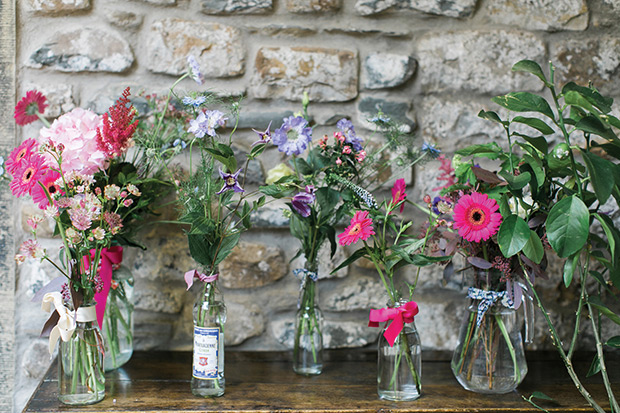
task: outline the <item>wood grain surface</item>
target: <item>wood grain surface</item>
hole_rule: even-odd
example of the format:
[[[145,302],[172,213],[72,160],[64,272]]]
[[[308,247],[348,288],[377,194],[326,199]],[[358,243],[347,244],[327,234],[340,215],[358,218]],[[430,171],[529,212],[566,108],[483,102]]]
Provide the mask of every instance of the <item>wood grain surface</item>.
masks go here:
[[[193,396],[190,390],[191,352],[136,352],[130,362],[120,369],[106,375],[106,398],[98,404],[78,407],[65,406],[57,401],[57,376],[55,363],[50,369],[26,407],[24,412],[58,412],[71,411],[94,412],[144,412],[165,411],[176,412],[215,411],[238,412],[280,412],[284,411],[327,412],[539,412],[523,400],[521,395],[529,396],[533,391],[541,391],[554,398],[558,403],[540,402],[545,409],[555,412],[588,412],[593,411],[576,390],[555,353],[528,353],[529,373],[517,391],[503,395],[480,395],[462,389],[451,373],[448,353],[425,352],[422,372],[423,396],[414,402],[391,402],[379,400],[376,391],[376,353],[362,350],[327,350],[323,374],[312,377],[297,376],[292,370],[291,354],[284,352],[227,352],[225,368],[226,392],[223,397],[212,399]],[[585,381],[586,386],[596,399],[608,407],[603,386],[596,377]],[[620,391],[620,357],[612,357],[609,361],[613,383]],[[574,360],[580,374],[585,374],[592,359],[588,354]]]

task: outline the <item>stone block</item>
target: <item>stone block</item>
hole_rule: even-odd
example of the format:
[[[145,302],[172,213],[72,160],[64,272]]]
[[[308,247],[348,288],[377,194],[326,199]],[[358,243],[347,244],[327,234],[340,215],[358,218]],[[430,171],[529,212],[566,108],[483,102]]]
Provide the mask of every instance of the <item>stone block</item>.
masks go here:
[[[462,319],[467,316],[467,305],[464,294],[459,293],[445,294],[440,293],[438,294],[446,297],[442,302],[426,302],[422,296],[418,300],[417,295],[415,299],[418,303],[420,311],[415,318],[415,324],[420,336],[422,347],[440,350],[454,350]]]
[[[263,206],[259,210],[252,214],[251,219],[252,225],[263,228],[288,228],[289,220],[284,214],[283,212],[289,208],[286,205],[278,203],[271,203]]]
[[[378,14],[390,9],[399,10],[412,10],[429,14],[457,18],[463,18],[471,16],[474,12],[477,0],[458,0],[447,2],[439,0],[358,0],[355,5],[355,10],[359,15],[368,16]]]
[[[472,92],[478,94],[501,94],[516,90],[541,90],[543,84],[536,78],[528,74],[511,72],[512,66],[519,60],[528,59],[540,62],[546,61],[545,43],[537,36],[529,32],[497,30],[491,31],[431,32],[424,35],[418,42],[418,60],[419,66],[418,75],[423,91],[427,93],[450,92]]]
[[[147,66],[150,71],[178,76],[188,71],[187,57],[192,54],[200,64],[202,76],[209,77],[231,77],[243,74],[245,61],[244,55],[245,49],[240,30],[231,26],[213,23],[168,18],[154,22],[151,27],[147,42],[148,59]]]
[[[323,337],[323,342],[324,348],[351,348],[364,346],[376,340],[380,331],[381,330],[368,327],[363,321],[335,320],[326,319],[324,322]],[[289,349],[293,349],[295,332],[294,325],[294,313],[288,317],[281,317],[270,323],[269,330],[271,335],[280,343]]]
[[[140,14],[129,11],[121,10],[111,10],[106,13],[106,18],[109,23],[113,25],[122,29],[132,30],[136,30],[140,28],[143,22],[144,16]]]
[[[341,8],[342,0],[286,0],[286,6],[287,10],[292,13],[327,13],[337,11]]]
[[[221,286],[234,289],[261,287],[272,283],[285,276],[288,272],[288,266],[285,259],[283,251],[279,248],[258,243],[253,243],[242,241],[233,249],[231,254],[219,265]]]
[[[74,99],[72,84],[49,83],[44,85],[36,85],[31,83],[25,86],[24,90],[36,90],[42,93],[47,99],[48,106],[46,108],[43,115],[47,118],[56,118],[63,114],[68,112],[75,108],[76,106]]]
[[[554,31],[565,30],[582,31],[586,29],[588,25],[589,13],[586,0],[546,0],[534,2],[526,0],[493,0],[484,8],[493,22],[504,25],[512,25],[529,30],[539,30]]]
[[[617,95],[620,91],[620,85],[614,80],[618,78],[620,63],[620,38],[606,36],[600,38],[585,40],[568,40],[554,44],[551,49],[551,60],[556,67],[556,83],[561,85],[571,81],[586,87],[590,83],[604,94]]]
[[[345,50],[314,47],[261,47],[257,53],[255,61],[256,72],[252,80],[252,85],[249,90],[254,97],[262,99],[284,98],[288,100],[301,101],[304,92],[307,92],[311,101],[320,102],[339,102],[354,99],[357,95],[358,71],[358,58],[356,52]]]
[[[409,113],[412,105],[408,102],[401,102],[368,96],[364,96],[359,101],[357,106],[358,116],[360,120],[360,126],[370,130],[376,130],[376,125],[369,121],[377,116],[379,110],[386,116],[402,125],[402,131],[406,133],[410,132],[415,129],[416,125],[414,120],[409,117]]]
[[[225,341],[226,345],[234,346],[242,343],[248,339],[262,334],[265,329],[265,318],[259,306],[249,303],[237,303],[226,299],[227,315],[227,319],[232,322],[225,324]]]
[[[380,308],[386,305],[387,299],[384,287],[377,274],[376,278],[366,276],[353,279],[348,279],[336,289],[328,290],[321,302],[322,308],[327,311],[336,311],[340,312],[356,310],[367,310],[371,308]]]
[[[132,272],[136,279],[160,283],[163,281],[177,282],[180,289],[184,285],[183,278],[183,274],[196,266],[189,253],[187,238],[177,227],[169,228],[160,226],[141,236],[140,239],[148,249],[144,250],[138,249],[134,250],[135,256],[133,260]]]
[[[329,242],[326,240],[321,246],[317,254],[318,264],[319,264],[318,273],[318,279],[345,278],[348,273],[348,268],[343,268],[333,274],[330,273],[337,265],[346,259],[346,254],[342,248],[337,248],[333,257],[330,257],[331,249]],[[306,262],[304,254],[291,262],[291,269],[299,268],[303,268]],[[294,239],[296,246],[300,245],[298,240]]]
[[[203,0],[201,4],[201,13],[212,15],[231,14],[263,14],[271,11],[273,7],[273,0]]]
[[[90,0],[30,0],[30,4],[33,11],[48,14],[64,14],[90,9]]]
[[[174,288],[158,283],[152,283],[144,281],[136,280],[136,286],[134,290],[134,298],[135,308],[140,310],[163,313],[170,314],[176,314],[180,312],[183,304],[184,289],[175,287]]]
[[[417,62],[410,56],[391,53],[383,53],[379,52],[368,55],[364,60],[362,68],[362,83],[365,88],[370,89],[378,89],[395,87],[401,85],[411,78],[417,66]]]
[[[177,4],[177,0],[138,0],[145,3],[158,5],[163,6],[172,6]]]
[[[271,122],[271,127],[270,129],[272,132],[280,126],[284,119],[294,114],[293,110],[287,109],[288,110],[256,112],[242,110],[239,116],[238,129],[251,128],[261,131],[265,131]],[[255,140],[258,140],[258,135],[254,134]]]
[[[133,64],[134,56],[127,41],[119,34],[112,30],[87,27],[75,30],[62,30],[55,33],[41,46],[32,54],[26,64],[30,67],[37,68],[49,67],[55,70],[63,72],[111,72],[118,73],[126,71]]]

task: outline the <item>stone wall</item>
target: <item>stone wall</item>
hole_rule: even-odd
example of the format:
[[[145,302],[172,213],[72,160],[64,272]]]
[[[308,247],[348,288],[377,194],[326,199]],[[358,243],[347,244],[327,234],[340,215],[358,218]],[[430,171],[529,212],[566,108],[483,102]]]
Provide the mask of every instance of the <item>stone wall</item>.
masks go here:
[[[312,116],[321,129],[330,130],[343,115],[351,118],[361,135],[372,133],[367,119],[380,109],[416,129],[420,139],[436,143],[448,154],[468,144],[502,138],[498,128],[476,117],[479,110],[493,108],[489,97],[513,90],[541,91],[541,85],[534,77],[511,73],[511,65],[524,58],[538,61],[544,68],[549,59],[558,65],[557,80],[592,81],[603,92],[619,97],[620,35],[620,1],[616,0],[512,0],[122,0],[26,0],[18,1],[17,96],[35,87],[47,95],[51,103],[46,114],[52,118],[79,105],[103,112],[125,87],[163,94],[185,67],[185,57],[191,53],[198,58],[210,89],[222,96],[245,95],[238,144],[245,149],[254,138],[250,128],[264,129],[271,120],[278,126],[283,116],[299,109],[303,91],[310,93]],[[256,217],[257,227],[244,237],[238,249],[221,268],[229,314],[225,340],[232,350],[283,350],[291,347],[292,324],[299,285],[290,272],[304,262],[289,262],[296,252],[296,242],[289,234],[277,204]],[[128,251],[125,261],[136,277],[136,348],[187,350],[191,349],[191,311],[195,295],[186,292],[181,274],[194,267],[185,240],[178,228],[161,226],[143,230],[147,251]],[[372,346],[379,331],[366,327],[368,308],[385,304],[381,284],[369,265],[362,263],[328,278],[331,261],[325,256],[322,264],[321,303],[326,319],[326,344],[329,348]],[[20,410],[49,363],[45,340],[37,337],[46,316],[30,301],[36,290],[56,275],[51,267],[29,263],[19,269],[16,287],[16,377],[15,410]],[[452,350],[465,303],[462,286],[457,282],[446,283],[439,267],[422,271],[417,296],[422,311],[416,321],[425,348]],[[410,197],[418,199],[433,188],[437,165],[432,164],[408,176]],[[558,294],[560,280],[552,277],[545,294],[560,320],[571,311],[571,290]],[[255,170],[257,178],[280,160],[280,154],[272,150]],[[538,320],[536,348],[550,347],[543,322]],[[21,223],[31,211],[24,202],[13,216]],[[20,132],[19,139],[35,136],[38,127],[30,126]],[[187,91],[198,87],[190,79],[179,86]],[[405,280],[414,278],[413,268],[400,274]],[[335,262],[341,261],[348,251],[338,251]],[[45,244],[53,247],[57,241],[47,238]],[[24,224],[18,238],[28,234]]]

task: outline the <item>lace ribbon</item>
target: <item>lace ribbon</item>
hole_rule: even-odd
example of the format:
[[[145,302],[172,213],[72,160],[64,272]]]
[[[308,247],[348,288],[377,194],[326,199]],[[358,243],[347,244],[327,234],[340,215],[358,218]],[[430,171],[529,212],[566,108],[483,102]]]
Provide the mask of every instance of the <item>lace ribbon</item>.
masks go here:
[[[52,355],[56,344],[59,338],[66,342],[70,340],[76,328],[78,322],[91,322],[97,320],[97,314],[95,306],[85,307],[81,307],[76,311],[71,311],[64,305],[62,297],[59,292],[51,292],[44,295],[42,302],[42,309],[47,312],[54,310],[59,314],[59,319],[57,323],[50,332],[49,341],[49,349],[50,355]]]
[[[305,268],[298,268],[293,270],[293,274],[301,280],[300,287],[300,293],[304,289],[308,279],[317,283],[318,279],[318,273],[308,270]],[[301,293],[298,302],[298,309],[301,308]]]
[[[507,308],[514,308],[514,304],[505,290],[500,292],[483,290],[473,287],[469,287],[467,296],[472,299],[479,300],[477,316],[476,322],[476,326],[479,327],[485,314],[489,308],[498,302]]]

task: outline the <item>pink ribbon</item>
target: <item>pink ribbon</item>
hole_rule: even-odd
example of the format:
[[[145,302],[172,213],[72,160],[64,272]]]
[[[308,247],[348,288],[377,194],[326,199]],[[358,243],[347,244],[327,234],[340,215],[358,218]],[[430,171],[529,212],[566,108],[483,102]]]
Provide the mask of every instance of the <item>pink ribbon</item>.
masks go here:
[[[100,269],[99,274],[103,283],[103,287],[101,291],[95,294],[94,298],[96,302],[96,308],[97,322],[101,329],[105,312],[108,295],[111,287],[113,268],[113,264],[119,264],[122,262],[123,250],[122,246],[116,246],[108,248],[102,248],[100,256]],[[86,270],[88,270],[90,263],[95,259],[96,251],[95,249],[90,249],[90,260],[88,257],[84,257],[84,266]]]
[[[212,282],[217,280],[220,274],[216,273],[208,276],[206,274],[198,272],[196,269],[189,271],[185,273],[184,278],[186,282],[187,286],[187,290],[189,290],[193,284],[194,279],[197,278],[203,282]]]
[[[414,316],[418,314],[419,310],[416,302],[410,301],[399,307],[395,308],[384,308],[376,310],[372,309],[370,310],[368,327],[379,327],[379,323],[391,320],[391,322],[384,333],[384,336],[392,347],[396,339],[404,327],[404,323],[410,323],[414,321]]]

